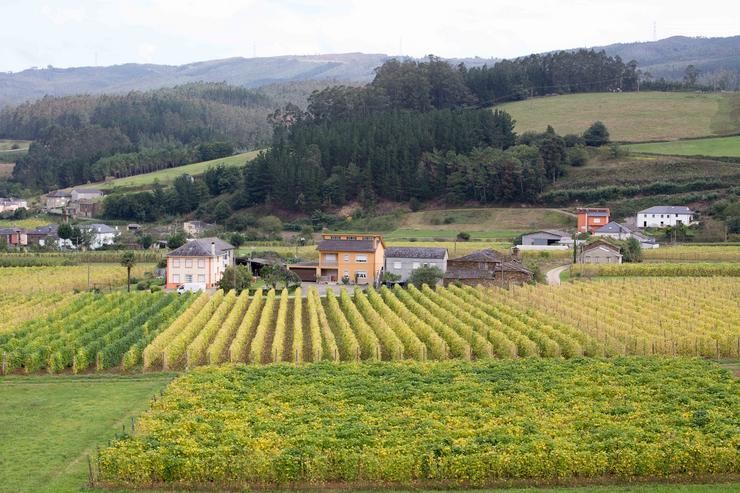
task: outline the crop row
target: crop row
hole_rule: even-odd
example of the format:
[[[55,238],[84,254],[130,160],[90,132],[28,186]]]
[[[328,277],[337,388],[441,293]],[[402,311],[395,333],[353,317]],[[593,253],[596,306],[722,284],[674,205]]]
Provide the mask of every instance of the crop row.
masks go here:
[[[499,303],[480,289],[451,287],[432,289],[426,286],[420,290],[412,286],[406,289],[400,287],[349,291],[343,288],[337,296],[331,289],[323,300],[312,287],[304,300],[300,290],[290,296],[287,290],[258,293],[251,299],[244,293],[238,296],[218,290],[214,295],[203,295],[168,328],[160,333],[143,352],[144,370],[177,369],[224,362],[261,364],[285,361],[290,362],[350,361],[478,359],[499,358],[600,356],[606,353],[600,343],[590,335],[541,314],[534,314]]]
[[[642,355],[655,354],[738,358],[740,354],[740,280],[735,277],[676,277],[667,282],[662,277],[649,278],[608,279],[598,282],[580,282],[564,284],[555,288],[547,286],[521,286],[509,290],[493,289],[485,290],[485,296],[497,303],[521,310],[536,311],[556,319],[599,341],[607,355],[633,354]]]
[[[70,370],[76,373],[92,368],[100,370],[118,367],[130,368],[139,365],[142,351],[159,331],[171,324],[173,319],[190,301],[192,297],[158,293],[128,293],[120,292],[108,295],[82,294],[77,296],[64,307],[45,317],[38,318],[21,326],[18,330],[0,335],[0,353],[2,357],[2,373],[18,371],[32,372],[43,370],[54,373]]]

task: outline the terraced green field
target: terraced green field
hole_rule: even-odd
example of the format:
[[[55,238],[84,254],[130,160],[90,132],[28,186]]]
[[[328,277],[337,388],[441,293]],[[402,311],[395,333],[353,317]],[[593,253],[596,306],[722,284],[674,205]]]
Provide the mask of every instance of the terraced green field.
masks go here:
[[[242,166],[255,157],[259,151],[248,152],[214,160],[201,162],[139,175],[132,176],[113,180],[108,182],[96,184],[98,188],[105,190],[118,189],[129,189],[142,188],[153,185],[157,181],[163,185],[171,184],[179,176],[183,174],[197,175],[202,174],[210,167],[214,167],[222,164],[227,167]]]
[[[740,157],[740,136],[725,137],[654,143],[635,144],[629,145],[628,149],[634,152],[669,155],[690,156],[733,157]]]

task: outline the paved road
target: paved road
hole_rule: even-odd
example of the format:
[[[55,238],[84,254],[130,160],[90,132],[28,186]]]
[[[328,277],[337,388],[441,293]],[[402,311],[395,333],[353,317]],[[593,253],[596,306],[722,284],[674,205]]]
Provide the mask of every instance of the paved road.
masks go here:
[[[547,271],[546,275],[547,285],[560,285],[560,274],[570,266],[570,264],[567,264]]]

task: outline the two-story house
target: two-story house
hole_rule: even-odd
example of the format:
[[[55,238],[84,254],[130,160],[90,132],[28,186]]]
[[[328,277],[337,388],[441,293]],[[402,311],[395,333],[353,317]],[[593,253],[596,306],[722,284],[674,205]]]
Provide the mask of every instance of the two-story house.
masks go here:
[[[694,212],[689,207],[683,206],[655,206],[647,209],[642,210],[637,213],[636,223],[638,228],[647,228],[651,227],[658,228],[680,225],[680,224],[689,225],[694,223]]]
[[[338,233],[334,234],[323,234],[322,239],[317,247],[319,254],[319,261],[318,272],[320,281],[335,282],[347,279],[350,283],[376,285],[379,281],[383,273],[385,245],[381,235],[369,234],[355,234]]]
[[[610,208],[577,208],[577,228],[579,233],[590,232],[600,228],[610,222]]]
[[[167,254],[166,288],[177,288],[180,284],[191,283],[202,284],[206,289],[215,287],[221,279],[226,268],[235,264],[235,248],[231,244],[214,237],[189,241],[180,247]]]
[[[400,276],[399,282],[407,282],[410,275],[416,269],[422,267],[437,266],[443,273],[447,271],[448,251],[446,248],[431,247],[395,247],[389,246],[385,251],[385,271]]]
[[[89,224],[81,225],[80,228],[83,232],[90,235],[90,249],[97,249],[107,245],[111,245],[114,244],[116,237],[120,234],[118,230],[107,225],[98,223],[94,224]]]

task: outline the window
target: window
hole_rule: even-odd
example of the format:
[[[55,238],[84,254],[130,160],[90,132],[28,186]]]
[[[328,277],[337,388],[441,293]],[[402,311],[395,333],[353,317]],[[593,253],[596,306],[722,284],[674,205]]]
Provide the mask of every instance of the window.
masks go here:
[[[205,275],[203,274],[199,274],[198,277],[198,282],[205,282]]]
[[[173,267],[180,267],[180,259],[173,259]]]
[[[350,278],[349,277],[349,271],[345,270],[343,276],[344,277]]]
[[[356,275],[358,279],[367,279],[367,272],[365,271],[357,271]]]
[[[197,265],[199,269],[204,269],[205,267],[205,261],[204,259],[200,259],[197,261]]]
[[[350,258],[349,254],[345,254],[343,255],[343,259],[345,262],[349,262]]]
[[[193,276],[190,274],[186,274],[185,277],[185,282],[188,283],[192,283]]]
[[[654,214],[652,214],[652,218],[655,218],[657,216]]]
[[[403,269],[402,268],[402,262],[394,262],[393,264],[393,268],[397,270]]]
[[[594,223],[601,223],[601,219],[599,218],[594,218]]]
[[[340,240],[341,238],[340,236],[336,235],[332,235],[331,234],[330,239],[335,240]]]
[[[429,267],[431,265],[428,263],[423,263],[424,268],[425,267]]]
[[[178,274],[174,274],[173,277],[173,282],[175,283],[179,283],[180,281],[180,275]]]
[[[420,267],[420,263],[418,262],[414,262],[412,265],[412,269],[416,269]]]
[[[350,240],[356,240],[356,237],[354,236],[348,236],[347,239]]]
[[[360,263],[367,263],[368,261],[368,256],[366,255],[356,255],[355,258],[355,262]]]
[[[185,262],[185,267],[188,268],[192,268],[193,263],[192,259],[186,259]]]

